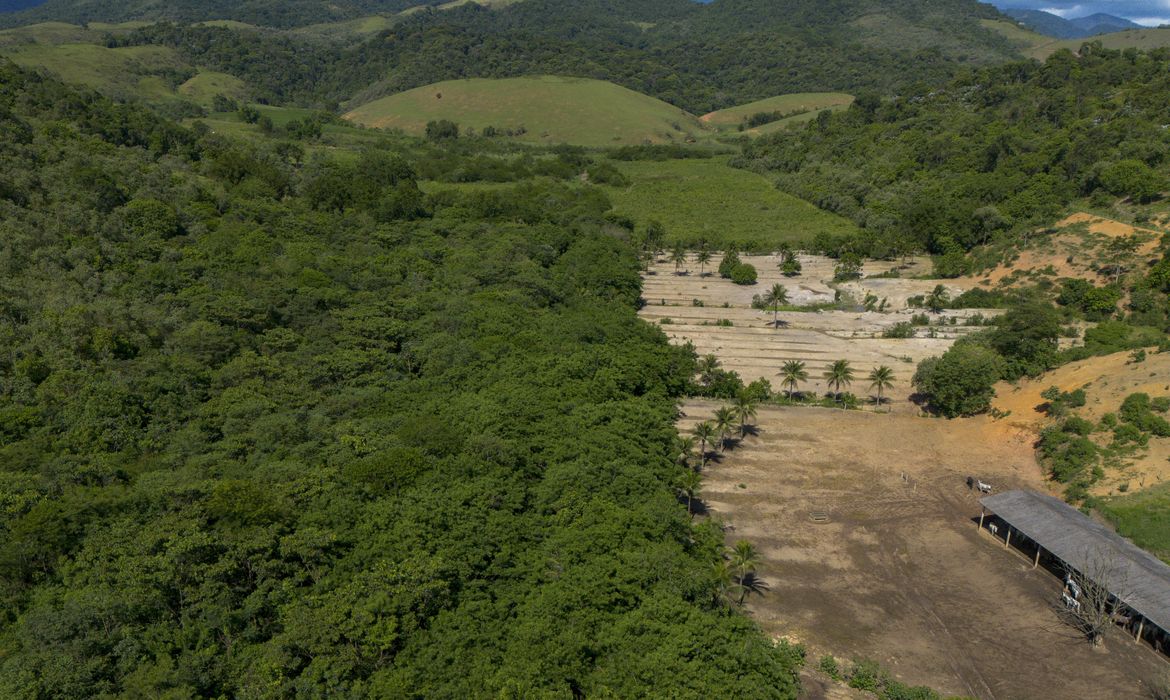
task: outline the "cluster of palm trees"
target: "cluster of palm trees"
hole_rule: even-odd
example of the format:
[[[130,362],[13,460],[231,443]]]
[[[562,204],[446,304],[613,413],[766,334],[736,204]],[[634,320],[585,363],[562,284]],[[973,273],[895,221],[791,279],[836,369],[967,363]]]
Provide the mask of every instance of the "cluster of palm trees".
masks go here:
[[[718,454],[723,454],[732,435],[738,432],[741,438],[747,435],[752,421],[758,414],[757,403],[746,395],[741,395],[729,405],[720,408],[716,411],[713,419],[699,423],[692,429],[691,434],[683,439],[679,456],[679,461],[688,468],[678,484],[678,490],[681,496],[686,499],[688,513],[694,518],[694,501],[698,498],[701,485],[701,473],[710,457],[713,448]],[[692,465],[691,458],[697,454],[698,465]]]
[[[683,268],[688,262],[688,254],[685,247],[680,242],[671,250],[670,261],[675,265],[675,275],[683,274]],[[709,250],[706,244],[702,244],[696,255],[695,260],[700,266],[700,277],[706,277],[705,266],[711,262],[714,254]]]
[[[715,564],[713,573],[714,583],[713,591],[715,604],[722,604],[730,600],[733,591],[738,590],[739,595],[736,601],[741,606],[750,592],[761,593],[768,587],[757,575],[756,570],[759,564],[759,556],[754,546],[748,540],[740,540]]]
[[[848,360],[841,359],[833,362],[823,375],[831,394],[836,401],[843,402],[843,390],[851,386],[855,378],[854,371]],[[781,384],[790,400],[797,395],[800,384],[808,380],[809,376],[804,361],[790,360],[783,364],[779,373],[781,377]],[[879,407],[884,401],[884,392],[893,386],[894,372],[890,367],[883,365],[872,369],[867,378],[870,382],[869,388],[876,392],[876,403]]]

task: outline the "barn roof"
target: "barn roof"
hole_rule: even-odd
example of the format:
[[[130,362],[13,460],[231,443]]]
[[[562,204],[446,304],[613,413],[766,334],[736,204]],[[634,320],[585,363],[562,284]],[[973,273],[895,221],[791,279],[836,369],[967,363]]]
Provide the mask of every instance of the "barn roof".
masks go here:
[[[1097,581],[1112,588],[1110,592],[1132,609],[1165,631],[1170,632],[1170,566],[1058,499],[1032,491],[1013,491],[982,498],[981,503],[989,510],[1083,575],[1089,577],[1107,567],[1109,581]]]

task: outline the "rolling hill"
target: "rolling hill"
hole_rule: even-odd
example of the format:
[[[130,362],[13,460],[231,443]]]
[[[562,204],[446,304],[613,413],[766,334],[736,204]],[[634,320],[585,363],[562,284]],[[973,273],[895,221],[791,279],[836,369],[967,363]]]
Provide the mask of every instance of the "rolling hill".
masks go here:
[[[663,143],[700,135],[704,129],[698,119],[677,107],[608,82],[588,79],[542,76],[542,77],[445,81],[382,98],[360,106],[344,115],[346,119],[362,125],[422,134],[428,121],[446,119],[481,132],[486,127],[519,132],[516,137],[527,142],[564,143],[586,146],[632,145],[647,142]]]
[[[780,119],[776,119],[763,126],[772,126],[782,121],[802,116],[811,115],[825,109],[843,109],[853,102],[853,96],[843,93],[794,93],[760,100],[705,114],[700,119],[705,125],[721,130],[730,130],[738,128],[747,119],[759,113],[771,113],[783,115]],[[760,129],[749,129],[748,133],[760,132]]]
[[[1005,9],[1004,14],[1013,18],[1023,27],[1043,35],[1060,39],[1077,39],[1107,33],[1140,28],[1136,23],[1126,19],[1102,13],[1071,19],[1066,19],[1052,13],[1039,10]]]

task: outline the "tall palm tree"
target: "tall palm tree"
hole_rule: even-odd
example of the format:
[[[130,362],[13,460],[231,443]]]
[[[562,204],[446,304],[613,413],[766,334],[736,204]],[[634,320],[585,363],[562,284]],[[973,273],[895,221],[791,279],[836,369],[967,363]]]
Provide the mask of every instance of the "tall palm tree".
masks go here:
[[[839,400],[842,387],[846,387],[850,386],[854,377],[853,371],[848,360],[836,360],[827,371],[823,375],[826,380],[829,387]]]
[[[671,252],[670,261],[674,263],[676,275],[680,274],[680,270],[687,262],[687,254],[685,249],[681,244],[677,244]]]
[[[713,443],[716,432],[715,426],[709,421],[704,421],[695,426],[692,430],[693,437],[700,441],[700,457],[701,463],[700,468],[704,468],[707,455],[707,445]]]
[[[750,574],[754,573],[759,564],[758,554],[753,545],[748,540],[739,540],[735,544],[731,554],[730,565],[736,576],[741,592],[739,604],[742,605],[749,589],[745,584]]]
[[[785,389],[790,399],[793,397],[800,383],[808,380],[809,375],[805,368],[805,362],[796,360],[791,360],[785,362],[782,366],[780,374],[782,378],[781,384]]]
[[[708,250],[704,248],[697,254],[696,260],[700,265],[700,277],[705,277],[705,265],[711,261],[712,257],[712,253]]]
[[[787,289],[782,284],[776,283],[766,293],[764,297],[765,305],[772,308],[774,314],[773,325],[777,328],[779,327],[778,318],[778,313],[779,307],[788,303],[789,299]]]
[[[877,395],[877,405],[880,406],[883,400],[883,391],[892,388],[894,375],[893,371],[890,367],[882,365],[874,369],[869,373],[868,378],[871,382],[870,389],[876,389]]]
[[[695,471],[688,469],[682,474],[677,483],[677,488],[680,495],[686,499],[688,514],[693,518],[695,514],[693,508],[693,501],[698,498],[701,488],[702,478],[701,474]]]
[[[679,453],[677,458],[680,464],[689,468],[689,460],[695,449],[696,443],[696,439],[693,435],[682,438],[679,449]]]
[[[728,605],[732,602],[731,597],[731,591],[733,579],[732,569],[726,560],[720,559],[713,565],[712,572],[712,585],[711,590],[714,604],[718,606]]]
[[[715,428],[719,437],[719,452],[722,453],[724,449],[726,438],[734,430],[736,419],[736,412],[734,408],[729,406],[725,406],[718,409],[715,414]]]
[[[733,408],[737,417],[740,422],[740,431],[741,437],[745,437],[747,433],[747,423],[756,417],[758,413],[756,403],[748,396],[741,394],[733,401]]]

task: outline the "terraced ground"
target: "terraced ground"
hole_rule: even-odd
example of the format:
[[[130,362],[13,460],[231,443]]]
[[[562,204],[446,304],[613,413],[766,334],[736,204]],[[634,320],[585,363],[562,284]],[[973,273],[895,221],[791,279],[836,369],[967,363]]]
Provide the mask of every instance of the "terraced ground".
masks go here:
[[[739,286],[717,276],[718,255],[701,276],[697,262],[687,263],[688,274],[675,274],[674,264],[662,260],[652,265],[643,282],[644,307],[640,313],[644,319],[659,324],[674,343],[692,343],[699,354],[716,354],[724,368],[738,372],[746,383],[762,377],[780,389],[779,367],[788,360],[804,361],[810,378],[800,389],[823,394],[828,389],[822,375],[835,360],[848,359],[854,369],[855,380],[851,390],[859,396],[868,396],[867,374],[880,364],[893,368],[895,376],[894,388],[885,394],[895,412],[916,412],[918,407],[907,399],[912,392],[910,381],[920,360],[943,353],[958,338],[979,328],[957,325],[979,312],[988,317],[999,312],[987,310],[948,311],[933,316],[931,328],[918,328],[914,338],[892,339],[881,337],[885,330],[921,311],[907,308],[906,297],[929,293],[939,281],[924,279],[865,279],[842,286],[850,296],[859,299],[868,291],[889,301],[888,312],[842,311],[780,311],[778,328],[772,325],[773,312],[752,309],[752,296],[762,294],[777,282],[787,287],[793,305],[810,306],[835,302],[836,290],[827,283],[833,276],[833,260],[818,256],[801,256],[803,271],[800,277],[786,278],[778,272],[779,256],[740,256],[743,261],[756,266],[760,281],[754,286]],[[902,265],[891,262],[867,262],[864,275],[880,274]],[[920,260],[906,266],[905,275],[924,272],[929,262]],[[949,286],[952,293],[962,292],[962,287]],[[732,326],[716,325],[722,320],[730,321]]]

